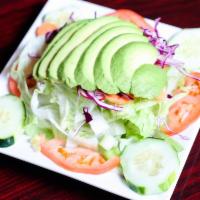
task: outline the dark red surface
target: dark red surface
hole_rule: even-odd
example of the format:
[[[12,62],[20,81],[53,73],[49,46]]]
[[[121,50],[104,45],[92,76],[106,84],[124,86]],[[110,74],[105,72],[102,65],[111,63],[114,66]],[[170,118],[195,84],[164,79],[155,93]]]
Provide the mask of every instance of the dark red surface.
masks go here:
[[[0,200],[14,199],[27,200],[90,200],[120,200],[121,198],[111,194],[87,185],[63,176],[54,173],[29,164],[19,161],[15,159],[0,155]],[[2,69],[6,62],[12,54],[44,4],[45,0],[0,0],[0,65]],[[154,19],[159,16],[162,17],[162,21],[171,24],[182,27],[200,27],[200,0],[161,0],[157,1],[147,0],[115,0],[111,1],[105,0],[91,0],[92,2],[107,6],[114,8],[128,8],[133,9],[146,17]],[[174,200],[200,200],[200,136],[198,136],[188,159],[185,167],[172,198]]]

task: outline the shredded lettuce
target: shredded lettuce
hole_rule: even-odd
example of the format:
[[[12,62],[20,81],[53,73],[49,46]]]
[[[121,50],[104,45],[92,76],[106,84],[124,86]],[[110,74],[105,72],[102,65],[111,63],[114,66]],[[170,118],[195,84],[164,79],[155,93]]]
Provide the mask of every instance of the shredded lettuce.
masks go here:
[[[140,135],[140,131],[138,127],[134,124],[129,121],[128,120],[125,124],[126,130],[126,138],[132,138],[137,141],[143,138],[144,137]]]
[[[35,116],[39,119],[45,120],[50,122],[53,126],[61,132],[66,135],[73,135],[76,131],[77,127],[79,127],[85,120],[83,113],[83,108],[87,106],[91,113],[95,105],[91,102],[83,98],[78,96],[76,89],[69,89],[66,85],[62,84],[56,84],[52,85],[49,81],[44,83],[39,83],[37,89],[35,89],[31,99],[31,108]]]
[[[101,154],[107,159],[109,159],[114,156],[119,156],[120,153],[118,143],[117,137],[116,139],[115,137],[111,135],[105,134],[106,135],[101,136],[99,140],[99,142],[98,149]]]
[[[128,104],[124,106],[124,108],[121,112],[117,112],[113,113],[114,116],[119,119],[127,120],[136,126],[138,130],[138,134],[139,134],[143,137],[149,137],[153,136],[155,131],[157,128],[156,120],[157,114],[157,112],[158,102],[154,101],[145,100],[141,99],[137,99],[132,103]]]

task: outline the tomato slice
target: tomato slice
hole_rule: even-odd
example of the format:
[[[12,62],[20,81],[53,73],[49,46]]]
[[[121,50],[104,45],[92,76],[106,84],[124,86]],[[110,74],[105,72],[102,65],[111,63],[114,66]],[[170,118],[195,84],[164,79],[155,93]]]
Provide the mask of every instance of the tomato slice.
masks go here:
[[[58,140],[54,139],[49,141],[48,142],[43,140],[41,143],[41,152],[50,159],[60,166],[68,170],[75,172],[91,174],[99,174],[104,173],[111,170],[116,167],[119,166],[120,161],[118,157],[114,157],[109,160],[106,161],[99,153],[89,149],[78,147],[79,148],[68,149],[64,148],[62,144],[63,143]]]
[[[15,96],[20,97],[21,95],[21,93],[18,87],[18,85],[17,81],[10,76],[9,75],[8,82],[8,89],[11,94]],[[27,78],[26,77],[26,81],[28,88],[32,88],[36,86],[36,80],[33,80],[35,79],[31,76]]]
[[[131,10],[125,9],[120,9],[108,15],[111,16],[115,16],[123,20],[125,20],[133,23],[139,27],[142,28],[153,30],[153,29],[145,20],[142,16],[135,12]]]
[[[32,88],[36,86],[37,82],[36,81],[33,77],[32,75],[28,77],[27,76],[26,81],[28,88]]]
[[[132,102],[133,98],[131,96],[122,94],[105,94],[105,97],[104,95],[105,100],[112,104],[117,105],[122,105],[130,103],[131,100]]]
[[[57,26],[54,24],[47,22],[45,22],[39,26],[36,30],[36,35],[39,36],[45,35],[46,33],[51,32],[57,29]]]
[[[200,95],[200,81],[196,80],[192,78],[187,77],[185,83],[186,86],[189,87],[190,90],[189,95],[193,96],[197,96]],[[196,72],[195,72],[191,74],[195,76],[197,77],[200,77],[200,73]]]
[[[8,89],[11,94],[15,96],[20,97],[21,94],[19,89],[18,86],[17,81],[12,78],[13,77],[9,76],[8,81]]]
[[[194,79],[187,77],[185,81],[185,86],[189,88],[189,94],[185,97],[176,102],[174,105],[172,105],[169,111],[167,123],[171,130],[165,130],[165,132],[169,135],[174,135],[179,133],[189,126],[192,123],[200,116],[200,82]],[[192,74],[199,77],[200,77],[200,73],[195,73]]]

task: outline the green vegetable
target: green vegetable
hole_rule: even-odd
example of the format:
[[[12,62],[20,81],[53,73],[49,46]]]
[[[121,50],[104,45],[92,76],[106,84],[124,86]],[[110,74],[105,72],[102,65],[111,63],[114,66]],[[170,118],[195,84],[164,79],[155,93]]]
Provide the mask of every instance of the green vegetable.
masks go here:
[[[122,171],[125,178],[129,186],[135,191],[141,194],[157,194],[162,192],[168,190],[171,185],[174,181],[179,167],[179,160],[176,151],[166,142],[162,140],[152,138],[148,138],[136,143],[132,143],[128,145],[122,153],[121,157],[121,161]]]
[[[23,132],[23,130],[25,122],[25,117],[26,117],[24,105],[22,101],[17,97],[9,95],[5,95],[7,96],[1,96],[0,99],[0,139],[6,139],[19,134]]]
[[[115,111],[114,116],[117,117],[119,119],[127,120],[136,126],[136,127],[133,128],[138,130],[137,131],[141,136],[142,137],[149,137],[153,136],[157,129],[158,129],[157,124],[157,118],[159,105],[158,102],[154,101],[143,100],[141,99],[136,99],[134,102],[129,104],[125,105],[123,110],[122,111],[117,113]],[[130,130],[129,133],[127,134],[130,134]]]
[[[132,80],[132,82],[131,93],[135,95],[133,96],[145,98],[152,99],[159,96],[164,89],[167,85],[167,74],[165,70],[160,68],[159,67],[159,66],[147,64],[140,66],[135,72],[133,75]]]
[[[119,155],[120,153],[118,146],[118,142],[117,139],[110,135],[103,135],[100,139],[98,147],[99,152],[107,159],[109,159],[114,156]]]
[[[200,50],[200,46],[198,45],[200,42],[200,28],[191,28],[189,29],[183,29],[174,35],[170,39],[170,44],[179,44],[179,46],[176,50],[176,52],[173,58],[181,61],[184,63],[184,67],[189,71],[195,71],[200,69],[200,56],[199,58]]]
[[[0,139],[0,148],[8,147],[14,144],[15,142],[15,140],[13,136],[10,137],[5,139]]]
[[[144,138],[140,135],[140,131],[138,127],[134,124],[129,121],[125,123],[126,131],[126,138],[131,138],[129,137],[136,139],[134,140],[139,140]]]
[[[172,172],[167,179],[167,180],[159,185],[160,189],[164,192],[168,190],[172,183],[175,181],[176,177],[176,172]]]

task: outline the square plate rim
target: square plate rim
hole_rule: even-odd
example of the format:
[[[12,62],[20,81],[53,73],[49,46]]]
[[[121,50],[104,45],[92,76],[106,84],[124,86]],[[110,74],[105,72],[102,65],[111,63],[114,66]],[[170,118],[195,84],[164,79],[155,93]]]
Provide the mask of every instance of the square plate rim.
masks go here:
[[[20,160],[24,161],[49,170],[63,175],[88,184],[94,187],[96,187],[109,192],[126,198],[130,198],[133,199],[131,197],[126,195],[127,194],[122,194],[119,192],[113,192],[111,189],[103,187],[104,186],[98,185],[98,186],[93,184],[89,181],[87,181],[83,180],[82,175],[81,176],[77,175],[77,173],[74,174],[73,172],[66,173],[66,170],[60,169],[58,171],[58,166],[56,165],[52,167],[47,166],[51,162],[37,153],[34,155],[38,155],[35,157],[41,157],[40,159],[44,161],[45,159],[45,162],[41,164],[36,161],[31,161],[19,156],[17,157],[13,155],[12,154],[12,147],[10,147],[8,151],[4,150],[5,149],[0,149],[0,153],[14,158]],[[29,29],[8,61],[1,73],[0,78],[0,82],[4,82],[5,85],[6,76],[12,63],[13,63],[19,53],[23,47],[23,44],[26,43],[27,38],[31,35],[33,35],[33,31],[36,26],[45,12],[47,7],[54,1],[54,4],[56,0],[48,0],[42,9]],[[142,196],[142,197],[136,193],[134,193],[134,200],[139,199],[157,200],[161,197],[160,195],[146,196]],[[79,2],[79,4],[86,4],[95,6],[102,9],[106,9],[111,11],[115,10],[109,8],[92,3],[80,0],[73,0],[73,2]],[[167,193],[163,199],[170,199],[170,198],[179,179],[180,175],[179,173],[177,180],[170,189]],[[161,23],[163,27],[168,28],[174,29],[176,32],[180,30],[180,28],[167,24]],[[154,21],[149,19],[145,19],[152,25]],[[21,141],[23,142],[27,142],[27,138],[23,137]],[[180,173],[182,172],[184,165],[180,168]],[[188,152],[189,155],[192,146],[191,146]],[[72,3],[72,0],[69,0],[68,3]],[[184,162],[184,164],[188,156],[188,154]],[[92,176],[94,175],[88,175],[90,176],[88,177]],[[193,140],[192,145],[194,142]],[[57,0],[60,1],[62,0]],[[48,163],[47,165],[45,164]]]

